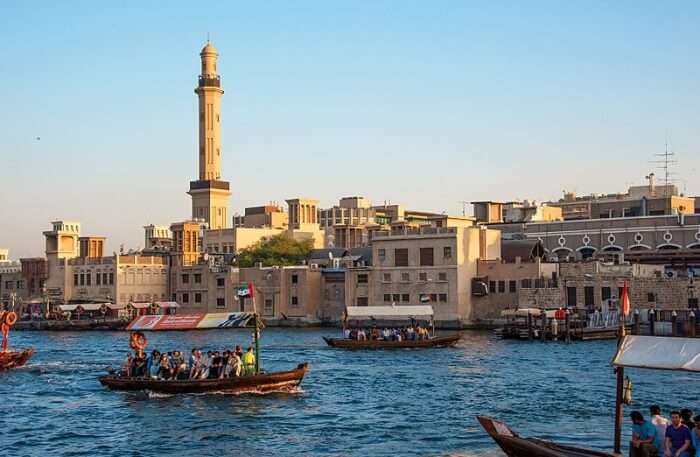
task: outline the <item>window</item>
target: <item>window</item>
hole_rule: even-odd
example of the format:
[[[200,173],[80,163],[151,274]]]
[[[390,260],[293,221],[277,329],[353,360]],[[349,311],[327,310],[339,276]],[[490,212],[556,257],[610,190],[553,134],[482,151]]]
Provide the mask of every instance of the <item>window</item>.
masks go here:
[[[402,282],[410,282],[410,275],[408,272],[404,272],[401,274],[401,278]]]
[[[194,281],[196,284],[200,284],[201,282],[201,275],[200,273],[196,273],[195,275],[194,273]]]
[[[294,306],[298,306],[298,297],[296,296],[292,296],[291,299],[291,305]]]
[[[101,273],[97,272],[99,273],[96,273],[96,285],[101,285]]]
[[[115,273],[111,272],[109,274],[109,284],[112,285],[114,284],[114,274]]]
[[[109,284],[108,283],[108,273],[102,273],[102,283],[105,285]]]
[[[189,294],[187,293],[183,293],[182,296],[182,302],[185,303],[189,303]]]
[[[594,299],[594,287],[590,286],[585,286],[584,290],[585,300],[585,306],[590,309],[591,309],[595,306]]]
[[[79,276],[78,274],[74,274],[74,286],[80,285],[79,284]],[[8,288],[10,287],[5,286]]]
[[[576,307],[577,305],[577,292],[576,287],[567,287],[567,307]]]
[[[224,297],[217,297],[217,301],[216,304],[217,308],[225,308],[226,306],[226,302]]]
[[[357,306],[368,306],[368,297],[357,297]]]
[[[91,286],[91,282],[92,274],[88,272],[86,275],[86,284],[87,286]]]
[[[489,282],[489,291],[493,293],[495,293],[497,292],[496,285],[496,281],[492,281],[494,280],[490,281]]]
[[[80,284],[82,287],[85,283],[85,277],[84,273],[81,273],[80,276]]]
[[[427,281],[427,273],[425,272],[419,272],[419,281]]]
[[[391,282],[391,274],[389,273],[384,273],[383,276],[383,281],[386,282]]]
[[[445,272],[439,272],[438,275],[438,280],[441,281],[447,281],[447,273]]]
[[[194,298],[194,300],[196,304],[200,304],[202,300],[201,293],[195,293]]]
[[[420,248],[419,255],[420,253],[420,266],[434,266],[434,248]]]
[[[517,282],[514,280],[510,280],[509,283],[509,292],[511,293],[515,293],[517,290]]]
[[[357,279],[357,283],[360,284],[367,284],[368,282],[368,275],[366,274],[358,274]]]
[[[298,284],[298,275],[296,274],[292,274],[291,277],[291,283],[294,284]],[[359,275],[358,278],[358,282],[360,282],[359,279]]]
[[[273,300],[271,299],[265,299],[264,306],[264,314],[269,315],[274,315],[274,307]]]
[[[182,281],[182,283],[185,284],[189,283],[189,275],[187,274],[183,274],[181,275]]]
[[[521,280],[521,288],[524,288],[528,289],[533,287],[532,286],[531,279],[527,278]]]
[[[501,293],[505,293],[505,281],[503,280],[499,280],[498,283],[498,292]]]
[[[384,294],[383,298],[384,300],[384,302],[391,302],[391,294]]]
[[[386,250],[384,249],[378,249],[378,257],[380,261],[384,261],[386,257]]]
[[[401,301],[406,302],[410,302],[410,294],[402,294],[401,299]]]
[[[225,286],[225,278],[219,277],[216,279],[216,283],[217,287],[221,288]]]
[[[611,288],[608,286],[601,288],[601,298],[604,303],[607,300],[611,299]]]
[[[408,249],[404,248],[400,248],[402,249],[395,249],[395,266],[399,267],[403,267],[408,266]]]
[[[439,301],[444,303],[447,302],[447,294],[443,293],[442,293],[440,294],[439,295]]]
[[[400,294],[393,294],[392,297],[392,301],[395,302],[399,302],[400,300]]]
[[[647,301],[651,303],[655,302],[655,293],[653,292],[649,292],[647,295]]]
[[[452,256],[452,252],[451,247],[447,246],[443,248],[443,258],[446,259],[450,259]]]

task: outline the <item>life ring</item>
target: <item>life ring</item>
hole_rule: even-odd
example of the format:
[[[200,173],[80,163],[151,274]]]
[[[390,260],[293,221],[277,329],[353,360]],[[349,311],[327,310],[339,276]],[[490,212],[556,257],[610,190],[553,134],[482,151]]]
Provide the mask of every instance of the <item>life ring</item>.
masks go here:
[[[4,323],[9,326],[13,326],[17,321],[17,314],[13,311],[9,311],[11,312],[6,313],[3,319]]]
[[[143,333],[139,332],[133,332],[130,337],[130,347],[133,349],[142,351],[146,348],[148,341],[146,337]]]

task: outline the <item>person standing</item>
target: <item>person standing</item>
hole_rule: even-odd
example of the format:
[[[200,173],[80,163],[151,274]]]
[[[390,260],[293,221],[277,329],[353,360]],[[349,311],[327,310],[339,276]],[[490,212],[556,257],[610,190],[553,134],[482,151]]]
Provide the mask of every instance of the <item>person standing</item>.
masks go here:
[[[668,419],[662,416],[660,407],[657,405],[653,405],[649,407],[651,418],[651,423],[656,427],[657,431],[657,440],[655,444],[657,449],[661,454],[664,448],[664,441],[666,432],[666,428],[669,422]]]
[[[645,420],[640,411],[632,411],[630,414],[633,424],[632,431],[632,440],[630,444],[630,457],[650,457],[658,455],[658,451],[655,445],[657,432],[655,426],[650,422]]]
[[[243,357],[243,362],[245,370],[246,375],[250,375],[255,374],[255,356],[251,345],[246,352]]]
[[[688,451],[691,445],[691,437],[690,432],[686,426],[681,423],[681,416],[679,411],[671,411],[671,424],[667,426],[665,438],[665,457],[691,457]]]
[[[696,415],[693,419],[695,427],[691,431],[691,438],[692,446],[695,451],[694,457],[700,457],[700,415]]]

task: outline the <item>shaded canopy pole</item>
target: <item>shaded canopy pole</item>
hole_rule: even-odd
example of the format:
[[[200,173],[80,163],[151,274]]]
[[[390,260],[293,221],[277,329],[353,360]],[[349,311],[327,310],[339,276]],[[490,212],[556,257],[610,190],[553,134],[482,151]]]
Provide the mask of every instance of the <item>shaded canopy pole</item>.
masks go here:
[[[614,431],[614,452],[618,454],[621,453],[621,434],[622,430],[624,409],[623,400],[624,376],[624,367],[618,365],[615,369],[617,375],[616,384],[615,426]],[[620,347],[625,336],[625,318],[630,309],[629,294],[627,282],[625,281],[623,286],[622,295],[620,298],[619,315],[618,350]]]

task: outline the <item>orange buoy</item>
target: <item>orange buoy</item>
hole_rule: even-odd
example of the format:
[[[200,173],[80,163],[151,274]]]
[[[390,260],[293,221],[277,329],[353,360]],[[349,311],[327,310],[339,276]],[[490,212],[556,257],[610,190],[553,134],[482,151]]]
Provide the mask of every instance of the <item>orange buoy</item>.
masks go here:
[[[4,323],[9,326],[13,326],[17,321],[17,314],[13,311],[9,311],[11,312],[6,313],[3,319]]]
[[[130,348],[137,350],[142,351],[146,348],[148,341],[145,335],[141,332],[133,332],[130,337]]]

